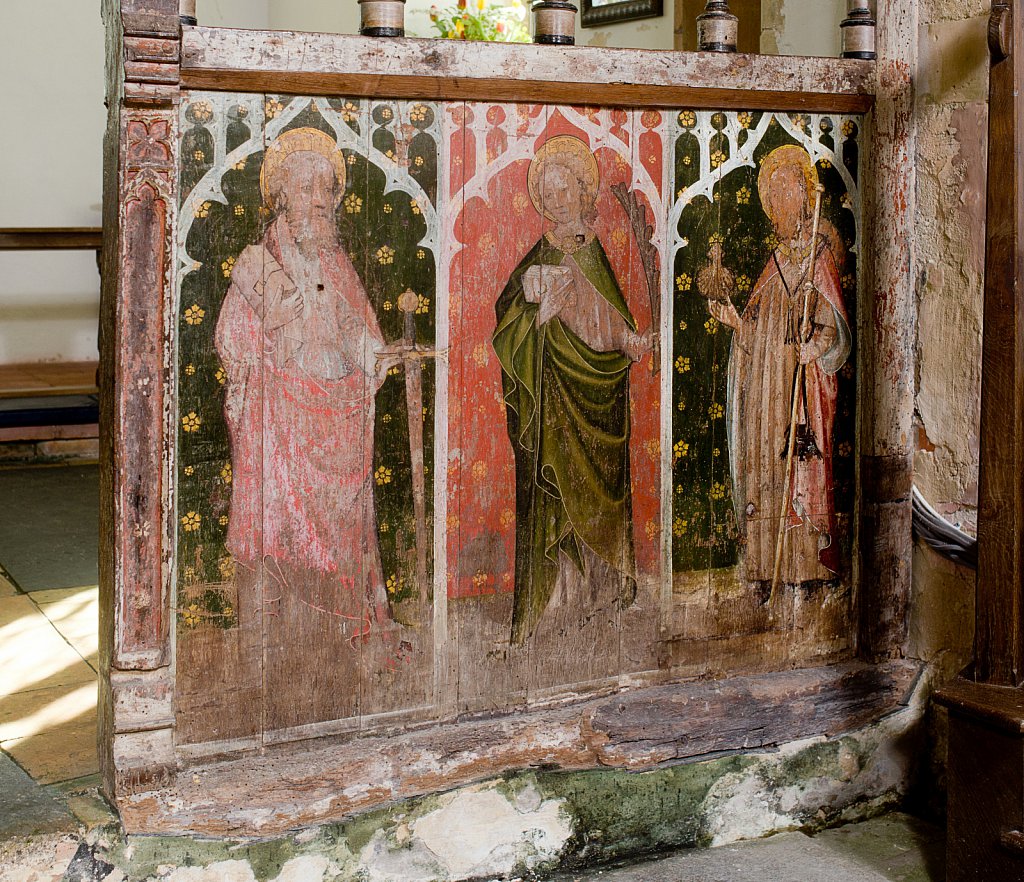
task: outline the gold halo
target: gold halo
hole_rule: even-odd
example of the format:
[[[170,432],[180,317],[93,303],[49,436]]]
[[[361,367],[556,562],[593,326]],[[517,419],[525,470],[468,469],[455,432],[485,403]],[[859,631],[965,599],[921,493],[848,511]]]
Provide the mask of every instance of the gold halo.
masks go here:
[[[528,178],[528,187],[531,200],[539,213],[553,220],[542,208],[540,190],[539,191],[543,170],[548,164],[560,164],[572,171],[580,181],[591,202],[596,201],[600,181],[598,163],[592,151],[583,141],[573,135],[560,135],[546,141],[537,151],[529,169]]]
[[[304,152],[316,153],[328,159],[334,169],[338,187],[338,199],[344,193],[346,184],[346,165],[344,156],[333,138],[321,130],[309,127],[284,131],[267,149],[260,175],[260,187],[265,202],[269,207],[272,202],[269,186],[269,182],[287,159],[295,153]]]
[[[815,192],[819,182],[818,172],[807,151],[802,147],[795,145],[787,145],[778,148],[773,151],[762,161],[758,178],[758,189],[762,205],[766,213],[769,213],[767,192],[771,185],[771,179],[779,169],[787,165],[795,165],[800,169],[804,176],[806,182],[808,200],[813,202]]]

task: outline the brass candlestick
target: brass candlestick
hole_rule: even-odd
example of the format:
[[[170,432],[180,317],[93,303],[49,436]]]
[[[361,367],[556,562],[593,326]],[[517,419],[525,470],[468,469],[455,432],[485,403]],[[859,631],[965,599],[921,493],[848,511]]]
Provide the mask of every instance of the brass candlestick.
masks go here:
[[[365,36],[382,37],[401,37],[405,36],[404,22],[405,0],[358,0],[361,12],[361,21],[360,34]]]
[[[539,44],[570,45],[575,44],[575,23],[577,7],[567,0],[540,0],[532,6],[534,17],[534,42]]]
[[[707,0],[704,13],[697,17],[697,38],[700,51],[732,53],[737,52],[738,34],[738,18],[730,12],[727,0]]]
[[[877,56],[875,47],[876,21],[866,0],[847,0],[847,17],[840,25],[842,37],[842,57],[867,60],[875,60]]]

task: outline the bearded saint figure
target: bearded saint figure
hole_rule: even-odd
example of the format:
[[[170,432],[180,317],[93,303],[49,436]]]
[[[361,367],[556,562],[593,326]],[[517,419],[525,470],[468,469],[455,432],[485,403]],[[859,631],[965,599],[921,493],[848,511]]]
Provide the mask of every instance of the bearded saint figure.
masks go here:
[[[508,433],[514,451],[516,474],[516,558],[511,642],[520,645],[532,634],[548,608],[563,607],[575,610],[576,621],[617,605],[628,605],[636,595],[629,450],[629,370],[652,346],[651,334],[640,334],[593,226],[600,177],[596,158],[580,139],[566,135],[551,138],[538,150],[529,170],[528,185],[533,205],[552,226],[516,267],[496,304],[497,325],[491,341],[501,364]]]
[[[267,684],[270,729],[345,716],[355,710],[338,681],[356,677],[354,649],[391,628],[377,537],[372,475],[375,397],[393,360],[387,357],[381,330],[365,289],[339,237],[334,213],[345,191],[345,159],[332,138],[317,129],[303,128],[284,132],[267,150],[260,183],[273,218],[260,242],[245,249],[237,259],[216,328],[215,345],[227,375],[225,409],[233,467],[231,508],[226,543],[241,571],[262,585],[264,622],[268,623]]]
[[[845,255],[837,231],[822,218],[817,241],[812,242],[814,194],[818,184],[817,169],[804,148],[786,145],[770,153],[761,164],[758,187],[762,207],[772,223],[778,241],[741,315],[727,296],[735,286],[730,272],[721,267],[721,247],[712,248],[712,263],[697,279],[712,316],[734,330],[729,362],[728,422],[734,502],[744,550],[743,564],[748,582],[772,583],[784,495],[789,487],[781,554],[780,582],[794,584],[833,578],[840,566],[835,545],[835,516],[832,468],[833,436],[838,386],[836,375],[850,356],[852,338],[842,298],[840,272]],[[791,475],[786,474],[795,388],[797,410]],[[795,385],[799,364],[805,366],[801,384]],[[802,325],[806,298],[808,325]]]

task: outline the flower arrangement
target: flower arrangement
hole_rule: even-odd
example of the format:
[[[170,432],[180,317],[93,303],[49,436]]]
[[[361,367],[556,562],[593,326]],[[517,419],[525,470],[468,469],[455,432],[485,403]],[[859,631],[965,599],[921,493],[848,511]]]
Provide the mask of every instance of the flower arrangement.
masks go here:
[[[506,5],[485,0],[458,0],[457,6],[440,9],[436,6],[431,7],[430,20],[440,37],[451,39],[525,43],[531,41],[526,22],[526,9],[521,0],[514,0]]]

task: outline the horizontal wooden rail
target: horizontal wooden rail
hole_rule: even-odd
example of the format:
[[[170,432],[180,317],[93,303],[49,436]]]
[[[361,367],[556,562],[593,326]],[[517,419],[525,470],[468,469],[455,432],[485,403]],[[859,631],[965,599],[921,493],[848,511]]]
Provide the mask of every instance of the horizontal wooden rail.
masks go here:
[[[98,227],[53,227],[51,228],[0,228],[0,250],[101,250],[103,238],[102,229]]]
[[[865,113],[873,104],[875,87],[874,62],[842,59],[683,52],[474,42],[432,39],[381,39],[344,35],[186,27],[182,33],[181,86],[187,89],[444,100],[533,102],[635,107],[664,107]]]

